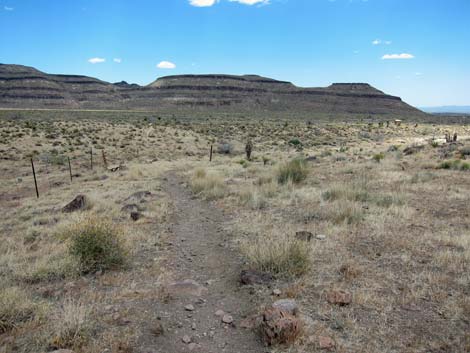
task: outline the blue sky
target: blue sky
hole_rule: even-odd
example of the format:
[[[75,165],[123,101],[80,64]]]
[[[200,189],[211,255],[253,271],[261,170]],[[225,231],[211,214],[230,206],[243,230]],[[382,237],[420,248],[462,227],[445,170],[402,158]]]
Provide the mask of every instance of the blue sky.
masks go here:
[[[112,82],[123,80],[146,85],[161,76],[186,73],[211,73],[256,74],[289,81],[301,86],[326,86],[334,82],[367,82],[388,93],[400,96],[409,103],[418,106],[457,105],[470,105],[470,0],[218,0],[8,0],[0,0],[0,62],[28,65],[50,73],[68,73],[88,75]]]

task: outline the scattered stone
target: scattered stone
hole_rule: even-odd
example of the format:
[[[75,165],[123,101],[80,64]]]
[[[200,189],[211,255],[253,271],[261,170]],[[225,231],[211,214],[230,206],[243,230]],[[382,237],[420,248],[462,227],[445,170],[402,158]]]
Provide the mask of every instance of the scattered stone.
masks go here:
[[[151,330],[152,334],[156,335],[154,336],[159,336],[163,334],[164,334],[164,329],[163,325],[159,322],[157,322],[153,328]]]
[[[219,311],[218,309],[215,313],[216,316],[221,317],[225,315],[225,312],[224,311],[219,309]]]
[[[243,270],[241,273],[240,280],[243,285],[265,284],[267,284],[273,281],[274,277],[268,273],[266,273],[254,270]]]
[[[403,150],[403,152],[405,155],[410,155],[418,152],[422,150],[426,146],[422,145],[415,145],[407,147]]]
[[[320,234],[319,234],[314,237],[318,240],[324,240],[326,239],[326,235]]]
[[[197,326],[196,328],[196,323],[192,323],[191,328],[192,330],[196,330]]]
[[[299,231],[295,233],[295,238],[302,241],[306,241],[310,242],[312,240],[313,236],[314,235],[310,232],[306,231]]]
[[[291,299],[281,299],[279,300],[278,300],[272,304],[272,308],[275,308],[288,313],[294,316],[298,315],[298,306],[295,300]]]
[[[136,221],[142,218],[143,215],[139,212],[131,212],[130,214],[130,218],[134,221]]]
[[[352,301],[352,294],[348,292],[340,290],[332,290],[327,293],[327,300],[330,304],[334,304],[342,306],[349,305]]]
[[[265,345],[270,346],[277,344],[293,343],[302,332],[302,323],[299,319],[288,313],[277,308],[272,308],[272,307],[265,310],[262,316],[262,321],[260,326],[262,338]]]
[[[188,346],[188,348],[191,352],[192,351],[197,348],[197,344],[193,342],[194,343],[190,343]]]
[[[233,322],[234,321],[232,316],[228,314],[224,314],[222,318],[222,322],[226,324],[232,324]]]
[[[335,342],[331,337],[325,336],[320,336],[319,339],[319,345],[320,349],[325,350],[333,350],[335,347]]]
[[[190,336],[189,335],[185,335],[182,337],[182,341],[186,344],[192,343],[190,342],[192,341]]]
[[[187,311],[194,311],[195,309],[193,305],[191,304],[187,305],[185,307],[186,312]]]
[[[185,280],[172,283],[166,286],[165,290],[170,296],[177,297],[200,297],[208,292],[208,289],[193,280],[187,279],[189,280]]]
[[[65,206],[63,207],[62,212],[67,213],[75,212],[76,211],[85,209],[87,205],[87,200],[85,195],[77,195],[72,201]]]
[[[152,196],[152,193],[149,191],[138,191],[129,196],[125,201],[133,201],[142,202],[142,200],[144,200],[148,197]]]
[[[276,296],[280,296],[282,292],[280,292],[282,291],[278,289],[274,289],[272,292],[272,294]]]
[[[56,350],[49,353],[74,353],[74,351],[67,349],[58,349],[60,350]]]
[[[141,211],[141,208],[136,204],[125,204],[121,209],[122,212],[137,212]]]

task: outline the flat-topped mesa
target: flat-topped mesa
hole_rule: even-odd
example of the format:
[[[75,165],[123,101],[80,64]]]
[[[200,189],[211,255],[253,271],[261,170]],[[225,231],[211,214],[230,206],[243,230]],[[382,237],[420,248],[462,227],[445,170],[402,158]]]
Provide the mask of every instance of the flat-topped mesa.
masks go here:
[[[231,88],[236,89],[259,89],[270,90],[283,88],[287,89],[296,87],[292,83],[284,81],[280,81],[256,75],[245,75],[241,76],[221,74],[203,74],[199,75],[181,75],[167,76],[159,78],[155,81],[148,85],[148,87],[159,88],[187,88],[205,88],[212,87],[215,89]]]
[[[48,74],[27,66],[0,64],[0,108],[17,108],[92,109],[149,110],[185,114],[229,113],[263,117],[284,116],[312,117],[316,114],[374,114],[400,116],[422,116],[424,113],[402,102],[400,98],[388,95],[365,83],[335,83],[327,87],[305,88],[296,86],[290,82],[277,80],[256,75],[230,75],[222,74],[180,75],[161,77],[145,87],[123,81],[111,83],[94,78],[80,75],[62,75]]]

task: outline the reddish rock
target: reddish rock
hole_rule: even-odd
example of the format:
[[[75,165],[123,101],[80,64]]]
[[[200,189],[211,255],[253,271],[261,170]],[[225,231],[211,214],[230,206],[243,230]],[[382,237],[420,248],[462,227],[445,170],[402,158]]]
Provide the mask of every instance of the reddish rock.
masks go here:
[[[330,304],[334,304],[342,306],[349,305],[352,301],[352,294],[348,292],[340,290],[332,290],[327,293],[327,300]]]
[[[272,307],[265,310],[262,316],[262,321],[260,326],[263,342],[268,346],[279,344],[292,343],[298,338],[302,331],[302,322],[297,318],[289,313]]]
[[[319,339],[319,345],[320,349],[324,350],[328,350],[330,351],[334,349],[336,345],[334,340],[330,337],[326,336],[320,336]]]

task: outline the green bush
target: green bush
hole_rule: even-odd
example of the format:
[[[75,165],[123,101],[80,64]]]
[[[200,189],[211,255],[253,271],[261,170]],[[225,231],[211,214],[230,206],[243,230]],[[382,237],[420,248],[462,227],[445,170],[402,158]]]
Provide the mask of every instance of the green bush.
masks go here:
[[[293,139],[291,139],[288,143],[289,145],[296,146],[301,146],[302,144],[302,143],[299,139],[295,138]]]
[[[379,162],[385,158],[385,157],[384,153],[377,153],[379,154],[375,154],[373,157],[373,158],[377,163],[381,163]]]
[[[78,260],[79,266],[82,273],[94,272],[100,270],[114,269],[121,266],[125,263],[126,253],[123,244],[121,230],[110,222],[93,217],[89,217],[83,219],[70,227],[66,235],[70,240],[69,250],[70,254]]]
[[[290,181],[294,183],[299,183],[306,179],[308,172],[306,164],[304,160],[300,159],[294,159],[280,166],[277,176],[278,181],[280,184],[284,184]]]

